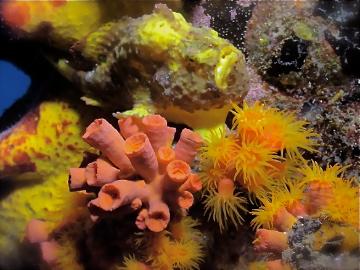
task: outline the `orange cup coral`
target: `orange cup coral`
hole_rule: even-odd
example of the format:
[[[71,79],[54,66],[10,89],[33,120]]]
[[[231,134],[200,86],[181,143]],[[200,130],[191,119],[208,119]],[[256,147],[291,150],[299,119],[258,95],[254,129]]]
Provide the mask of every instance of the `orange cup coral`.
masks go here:
[[[239,192],[235,192],[237,187],[242,187],[249,191],[251,204],[253,197],[262,199],[267,191],[276,189],[276,183],[282,183],[288,176],[291,180],[297,173],[297,167],[301,165],[303,160],[302,155],[303,150],[313,151],[315,144],[312,138],[318,136],[310,130],[305,128],[306,122],[296,119],[293,114],[280,111],[274,108],[267,107],[257,102],[251,106],[245,103],[242,108],[234,104],[232,112],[234,116],[232,130],[215,130],[210,133],[200,151],[200,176],[204,184],[206,191],[204,198],[205,212],[218,223],[221,231],[227,227],[228,223],[232,223],[236,227],[243,221],[239,210],[246,210],[243,206],[247,198],[239,198]],[[280,220],[278,226],[285,230],[292,225],[294,219],[293,215],[305,215],[306,210],[304,204],[297,199],[303,190],[300,186],[293,186],[290,180],[287,184],[292,191],[287,193],[281,193],[283,202],[287,199],[286,203],[274,206],[270,200],[265,202],[265,211],[255,212],[257,216],[253,223],[257,227],[261,224],[267,224],[270,228],[276,220]],[[221,183],[226,179],[232,182],[233,189],[231,196],[221,193]],[[276,215],[278,210],[284,207],[282,214],[287,213],[290,215]]]

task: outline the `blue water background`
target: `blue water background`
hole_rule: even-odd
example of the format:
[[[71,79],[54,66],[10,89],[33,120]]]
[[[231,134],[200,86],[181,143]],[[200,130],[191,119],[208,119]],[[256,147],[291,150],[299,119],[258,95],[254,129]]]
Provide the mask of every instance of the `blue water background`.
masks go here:
[[[30,77],[21,70],[11,63],[0,59],[0,117],[6,109],[10,107],[13,103],[24,95],[28,89],[31,83]]]

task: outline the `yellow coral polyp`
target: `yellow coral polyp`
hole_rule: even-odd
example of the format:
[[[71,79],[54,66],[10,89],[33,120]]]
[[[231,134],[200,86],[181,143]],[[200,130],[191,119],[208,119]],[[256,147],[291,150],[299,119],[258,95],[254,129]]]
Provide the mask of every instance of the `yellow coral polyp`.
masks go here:
[[[227,229],[230,223],[237,228],[240,223],[242,225],[243,219],[240,212],[246,212],[246,199],[239,194],[241,193],[234,193],[234,185],[233,180],[227,179],[222,179],[219,181],[218,190],[211,190],[205,197],[204,204],[205,210],[204,214],[207,215],[209,220],[211,219],[218,223],[220,231],[222,232]],[[221,183],[225,180],[225,183]]]
[[[231,135],[227,136],[224,129],[219,129],[215,130],[211,130],[209,133],[207,138],[205,138],[205,142],[204,146],[200,150],[200,160],[208,160],[213,163],[216,168],[222,164],[225,164],[232,159],[237,150],[238,146],[237,142],[235,137]]]
[[[234,104],[232,112],[234,115],[233,126],[245,141],[257,140],[265,145],[270,149],[274,151],[286,151],[290,158],[302,158],[300,150],[314,151],[315,142],[313,141],[313,137],[319,136],[310,129],[305,128],[306,123],[308,122],[297,120],[293,113],[285,113],[273,108],[267,108],[263,105],[257,102],[254,105],[250,106],[244,103],[242,108]]]
[[[285,207],[287,209],[302,201],[304,192],[304,185],[300,181],[289,179],[284,179],[274,182],[275,181],[270,182],[266,188],[268,191],[261,194],[258,198],[262,204],[259,209],[255,209],[250,213],[256,217],[250,222],[252,226],[257,229],[257,228],[262,227],[268,229],[273,229],[273,223],[274,215],[278,212],[281,207]]]
[[[147,265],[140,261],[136,259],[134,255],[131,255],[124,258],[123,266],[118,267],[117,266],[115,270],[150,270],[150,269]]]
[[[236,172],[234,177],[239,179],[242,184],[249,188],[254,190],[258,187],[260,187],[270,180],[270,176],[267,170],[272,167],[272,162],[279,160],[279,157],[270,149],[265,146],[254,141],[249,143],[242,143],[233,159],[235,170]]]
[[[273,118],[269,119],[264,125],[263,132],[261,136],[261,140],[272,149],[275,151],[286,151],[290,158],[301,158],[302,156],[299,149],[303,149],[312,152],[316,150],[313,148],[315,145],[311,138],[319,136],[310,129],[306,129],[305,126],[308,122],[296,120],[293,114],[277,111]]]
[[[338,181],[342,181],[342,175],[344,171],[345,171],[347,167],[342,167],[338,164],[332,165],[334,166],[328,165],[324,171],[321,167],[317,162],[313,161],[312,162],[311,166],[307,165],[306,165],[298,171],[303,175],[302,179],[302,183],[304,184],[308,184],[313,182],[322,183],[328,183],[332,184]]]
[[[173,267],[172,269],[187,270],[200,269],[199,266],[203,259],[204,254],[201,246],[198,242],[193,240],[191,240],[184,242],[175,242],[171,244],[169,252],[169,257],[171,258]]]
[[[170,236],[167,232],[163,232],[155,235],[149,248],[150,255],[149,256],[148,262],[150,262],[152,269],[157,269],[168,270],[177,269],[188,270],[199,269],[199,265],[203,259],[204,253],[203,248],[201,244],[198,240],[194,239],[188,239],[185,241],[171,241]]]
[[[281,200],[277,200],[275,192],[272,192],[271,198],[265,197],[259,198],[262,204],[263,205],[259,207],[261,208],[256,209],[251,212],[250,213],[255,216],[252,220],[251,222],[251,226],[256,229],[260,228],[261,227],[267,229],[273,229],[274,225],[274,217],[281,207],[283,207],[283,203]]]
[[[303,199],[304,189],[304,185],[298,181],[294,180],[286,179],[284,179],[278,183],[278,188],[275,187],[274,189],[277,195],[278,201],[282,202],[282,204],[286,207],[287,207]]]
[[[212,162],[210,162],[206,160],[202,160],[201,165],[201,171],[199,172],[199,176],[206,190],[212,190],[217,188],[217,184],[220,179],[224,177],[225,177],[226,172],[224,168],[222,167],[214,167]]]
[[[228,84],[228,77],[230,73],[231,73],[236,62],[239,61],[240,56],[239,52],[235,47],[231,46],[227,46],[221,50],[218,61],[218,63],[215,68],[215,82],[217,87],[221,90],[223,90],[227,88]]]
[[[359,217],[359,187],[355,184],[354,180],[343,180],[338,178],[334,183],[333,187],[335,191],[332,195],[331,199],[324,209],[321,212],[323,215],[336,222],[340,222],[351,225],[360,230]]]
[[[270,108],[266,109],[263,104],[256,102],[250,107],[245,101],[241,109],[237,104],[232,104],[233,108],[232,112],[234,116],[233,121],[233,126],[232,124],[233,129],[236,129],[241,138],[246,141],[251,141],[255,139],[262,133],[264,124],[266,120],[266,115],[273,112],[274,109]]]
[[[201,224],[196,220],[188,216],[181,218],[179,221],[171,223],[169,226],[169,230],[173,239],[180,242],[183,242],[197,238],[199,239],[201,238],[201,234],[200,233],[195,227],[199,226]]]

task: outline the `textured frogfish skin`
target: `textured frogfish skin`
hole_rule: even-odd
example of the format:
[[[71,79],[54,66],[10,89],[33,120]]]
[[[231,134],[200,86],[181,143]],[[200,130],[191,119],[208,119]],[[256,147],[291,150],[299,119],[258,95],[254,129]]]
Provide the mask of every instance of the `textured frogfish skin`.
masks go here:
[[[7,182],[11,182],[12,190],[6,194],[2,194],[0,205],[0,219],[4,222],[0,222],[0,268],[7,269],[9,262],[15,270],[17,263],[21,262],[18,252],[19,245],[23,238],[26,224],[30,219],[36,218],[48,221],[50,228],[55,226],[69,213],[76,197],[68,191],[67,179],[68,180],[67,170],[68,166],[78,166],[83,158],[82,153],[89,148],[80,140],[83,127],[79,112],[73,109],[69,103],[61,101],[45,101],[29,113],[16,125],[5,133],[0,135],[0,186],[4,188]],[[20,175],[27,175],[21,179]],[[4,176],[12,176],[7,178]]]
[[[164,5],[157,5],[153,13],[137,18],[124,18],[115,22],[106,24],[86,37],[75,49],[85,58],[95,63],[90,71],[75,69],[65,61],[60,61],[58,67],[63,74],[71,80],[80,84],[87,96],[98,101],[101,105],[116,109],[128,106],[139,99],[139,93],[135,89],[141,89],[149,94],[148,102],[167,117],[169,111],[173,116],[194,113],[200,110],[204,111],[219,110],[229,105],[230,101],[240,102],[247,92],[248,86],[248,77],[246,72],[244,55],[229,42],[219,37],[217,32],[208,28],[197,28],[188,23],[180,13],[173,12]]]

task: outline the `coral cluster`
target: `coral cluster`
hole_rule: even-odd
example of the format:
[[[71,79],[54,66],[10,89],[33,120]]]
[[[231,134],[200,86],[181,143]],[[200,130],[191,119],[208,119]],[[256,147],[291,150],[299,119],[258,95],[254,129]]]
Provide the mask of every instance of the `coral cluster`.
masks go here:
[[[260,197],[261,205],[259,209],[255,209],[251,213],[255,216],[251,223],[256,229],[256,238],[254,242],[254,249],[259,252],[272,253],[274,257],[283,258],[282,264],[287,264],[302,269],[317,269],[325,266],[326,269],[337,269],[336,262],[341,260],[341,264],[346,264],[346,269],[356,269],[356,251],[359,247],[358,239],[359,221],[359,191],[354,179],[344,179],[342,175],[346,168],[338,165],[328,166],[324,171],[316,162],[312,162],[311,166],[304,164],[296,173],[273,184],[271,188]],[[310,260],[312,265],[306,266]],[[296,256],[291,255],[295,252]]]
[[[200,190],[202,186],[199,177],[191,171],[190,165],[193,161],[198,149],[202,143],[201,137],[189,129],[183,129],[174,150],[171,146],[176,130],[167,126],[167,121],[159,115],[151,115],[143,118],[129,117],[119,120],[120,133],[109,123],[104,119],[97,119],[87,128],[83,138],[87,143],[101,151],[101,157],[90,163],[84,168],[76,168],[70,169],[70,178],[69,182],[71,190],[87,189],[94,187],[100,187],[96,199],[90,201],[89,205],[93,219],[113,213],[139,211],[136,221],[137,227],[141,229],[147,228],[152,231],[159,232],[166,228],[170,220],[170,211],[186,210],[193,204],[194,200],[192,193]]]
[[[250,197],[258,197],[275,182],[292,173],[296,166],[302,159],[302,150],[313,151],[315,143],[312,138],[317,137],[315,133],[305,128],[306,122],[297,120],[294,115],[276,110],[265,106],[259,103],[250,106],[244,103],[243,109],[234,104],[233,114],[234,114],[232,131],[214,131],[208,138],[200,153],[201,161],[201,177],[206,188],[205,197],[205,211],[210,213],[209,217],[218,222],[221,232],[231,223],[236,226],[241,223],[242,218],[239,212],[245,209],[246,198],[241,197],[235,187],[242,187],[250,193]]]
[[[234,262],[233,244],[244,259],[243,242],[249,242],[251,229],[235,236],[229,229],[230,225],[236,227],[254,217],[249,224],[256,231],[253,247],[257,261],[249,265],[249,269],[356,269],[359,255],[359,192],[357,179],[348,179],[343,175],[348,166],[324,165],[329,161],[353,163],[352,174],[358,174],[355,156],[359,149],[357,112],[358,80],[340,88],[336,86],[343,77],[336,47],[330,45],[331,38],[340,38],[337,26],[322,18],[313,16],[314,4],[297,1],[286,4],[258,3],[249,22],[245,42],[250,62],[265,79],[282,89],[277,91],[258,80],[260,89],[251,96],[279,108],[296,108],[300,114],[312,122],[310,126],[322,132],[318,152],[314,140],[318,135],[294,114],[268,107],[258,102],[240,107],[233,103],[232,128],[208,129],[223,124],[232,102],[240,103],[247,92],[248,78],[243,54],[229,42],[223,39],[212,29],[195,27],[187,22],[180,13],[173,12],[163,5],[156,5],[154,13],[136,18],[119,18],[118,7],[123,13],[140,15],[142,9],[148,11],[151,0],[139,6],[121,1],[94,1],[86,4],[60,0],[37,2],[9,1],[0,4],[1,19],[9,26],[36,40],[47,40],[49,45],[61,50],[61,59],[56,67],[72,82],[81,87],[86,96],[81,98],[89,105],[100,106],[112,112],[116,108],[120,133],[103,118],[95,120],[87,129],[83,138],[93,149],[80,140],[86,114],[63,101],[44,102],[13,127],[0,135],[0,169],[1,187],[0,216],[3,221],[0,225],[0,269],[27,269],[39,255],[50,269],[95,269],[146,270],[197,269],[215,265],[214,258],[203,264],[205,240],[209,248],[209,256]],[[217,15],[231,7],[245,5],[250,10],[255,4],[244,1],[229,0],[226,4],[216,1],[200,1],[208,24],[220,23],[222,37],[230,37],[228,29],[229,22],[205,14],[211,8]],[[213,229],[204,225],[201,233],[196,227],[200,224],[185,214],[195,201],[194,194],[203,187],[204,214],[217,223],[222,234],[217,240]],[[167,126],[167,120],[186,124],[205,133],[205,145],[199,135],[188,129],[183,129],[174,148],[175,129]],[[238,20],[243,14],[240,8],[234,8],[228,14],[238,34],[247,22]],[[69,186],[72,193],[68,192],[66,169],[79,165],[85,151],[101,151],[96,157],[87,156],[80,168],[70,168]],[[24,237],[21,249],[35,251],[34,256],[23,256],[18,245]],[[241,47],[243,33],[233,39]],[[199,208],[191,211],[191,215],[199,215]],[[296,92],[296,97],[282,95]],[[177,7],[181,1],[171,1]],[[20,262],[30,260],[24,267]],[[308,161],[309,156],[319,161]]]
[[[40,220],[31,220],[28,224],[26,232],[26,242],[37,249],[42,261],[42,265],[58,270],[73,269],[87,269],[87,264],[81,258],[84,254],[89,253],[95,256],[100,256],[95,260],[98,262],[92,262],[90,268],[129,270],[143,269],[162,269],[166,270],[177,269],[198,269],[200,264],[203,260],[204,254],[203,234],[196,228],[200,224],[190,217],[179,217],[169,223],[168,230],[156,233],[149,231],[138,233],[131,231],[127,232],[120,237],[112,234],[112,240],[117,242],[117,245],[113,245],[109,248],[103,247],[101,243],[103,241],[108,241],[107,236],[103,236],[105,240],[100,241],[96,239],[98,233],[89,222],[89,218],[84,211],[80,212],[70,220],[54,230],[49,231],[46,223]],[[114,257],[101,258],[101,254],[110,250]],[[86,239],[86,243],[79,250],[79,245]],[[128,225],[126,222],[121,224],[126,227]],[[127,249],[122,248],[127,245]]]
[[[297,120],[294,115],[271,108],[257,102],[250,106],[245,103],[242,108],[234,104],[232,131],[214,131],[206,141],[200,152],[201,177],[206,190],[204,194],[205,213],[219,225],[220,231],[226,230],[231,223],[236,227],[244,220],[240,212],[249,208],[244,206],[246,199],[240,195],[240,191],[246,189],[249,193],[250,203],[259,202],[260,207],[249,212],[254,216],[250,224],[256,229],[254,250],[260,253],[273,254],[267,261],[254,263],[250,267],[262,269],[289,269],[307,264],[309,260],[308,254],[314,262],[313,270],[323,264],[331,265],[331,256],[326,254],[329,245],[336,249],[341,259],[353,270],[356,256],[352,253],[359,247],[353,240],[358,234],[359,220],[358,188],[355,179],[346,180],[342,177],[346,167],[335,165],[323,169],[313,160],[310,166],[303,156],[304,149],[308,152],[315,151],[316,144],[314,140],[318,135],[306,127],[307,122]],[[306,224],[314,224],[317,222],[321,225],[299,231]]]
[[[256,216],[252,221],[252,225],[257,229],[254,244],[255,251],[271,253],[275,256],[284,258],[283,262],[298,267],[304,267],[310,259],[313,265],[307,269],[316,269],[324,264],[329,266],[337,260],[341,260],[348,265],[345,269],[356,269],[356,250],[360,247],[358,242],[359,218],[358,188],[353,180],[343,179],[342,174],[345,169],[338,165],[328,166],[325,170],[321,169],[317,163],[313,162],[311,166],[305,165],[299,171],[299,175],[293,179],[288,179],[274,186],[272,191],[265,194],[261,199],[262,206],[251,213]],[[331,249],[332,256],[326,253]],[[297,256],[292,255],[295,250]]]
[[[144,268],[134,268],[136,269],[162,269],[166,270],[177,269],[199,269],[199,264],[203,261],[204,253],[204,249],[202,235],[195,227],[199,225],[196,221],[189,217],[185,217],[170,224],[168,231],[155,234],[144,234],[139,241],[139,246],[143,246],[147,254],[146,258],[141,262],[133,258],[125,258],[124,266],[119,268],[125,270],[131,270],[131,264],[137,263],[139,267],[139,263]]]

